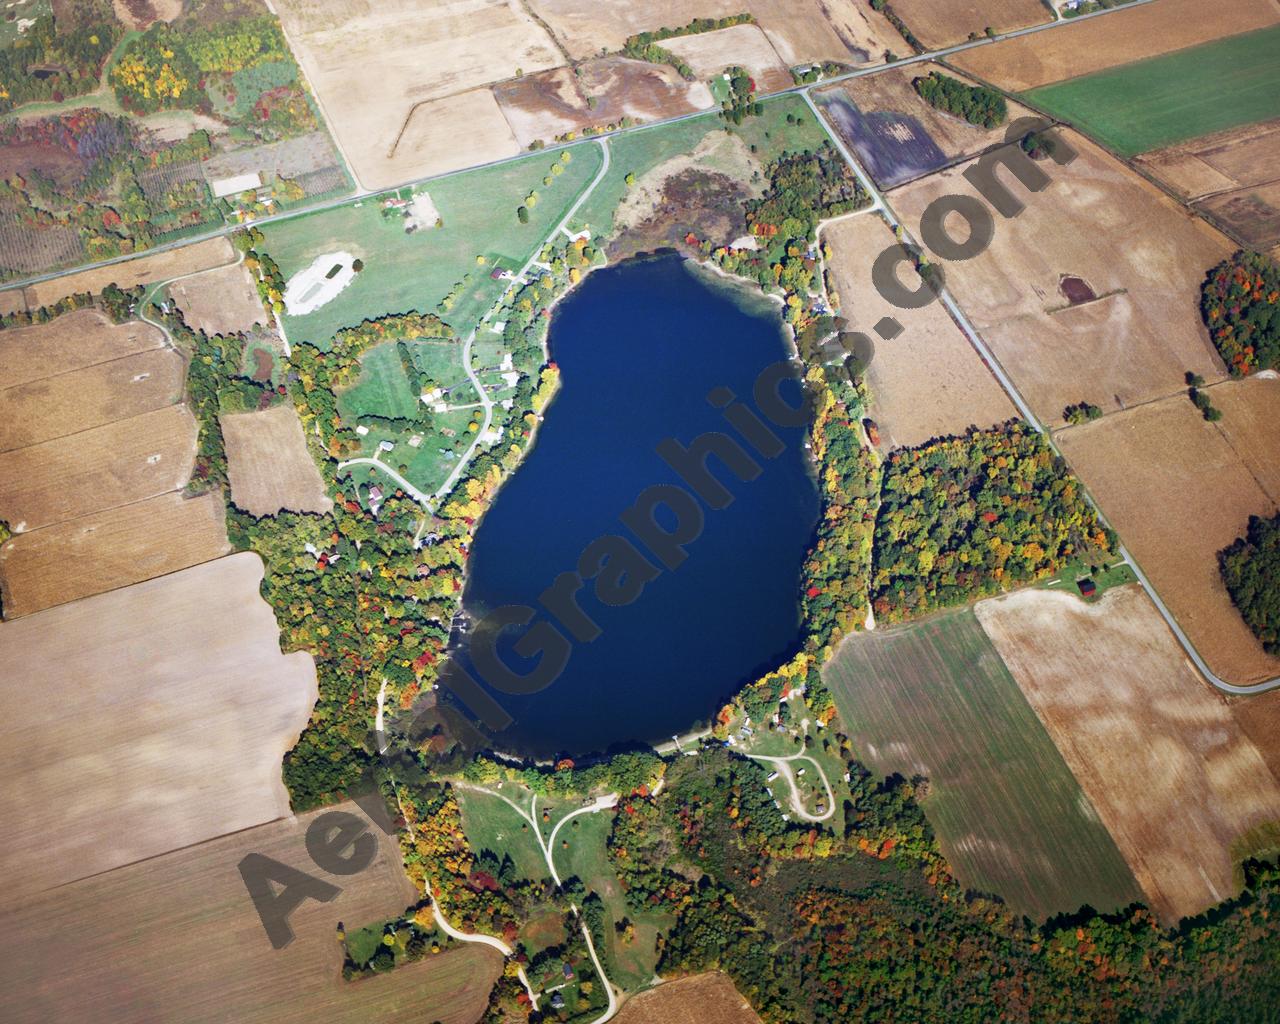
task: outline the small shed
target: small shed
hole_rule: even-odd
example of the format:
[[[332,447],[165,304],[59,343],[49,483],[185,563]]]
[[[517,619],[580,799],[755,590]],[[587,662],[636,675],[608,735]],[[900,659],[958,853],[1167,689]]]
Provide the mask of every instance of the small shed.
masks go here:
[[[1090,597],[1095,594],[1097,589],[1096,584],[1091,578],[1084,578],[1077,581],[1077,585],[1080,592],[1083,597]]]

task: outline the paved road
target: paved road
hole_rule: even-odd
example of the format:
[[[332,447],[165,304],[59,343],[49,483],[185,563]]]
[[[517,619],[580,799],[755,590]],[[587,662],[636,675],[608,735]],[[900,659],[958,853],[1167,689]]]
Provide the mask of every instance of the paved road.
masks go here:
[[[1211,670],[1167,607],[1150,581],[1122,543],[1118,553],[1130,567],[1193,664],[1214,687],[1225,693],[1241,696],[1261,694],[1280,687],[1280,676],[1252,685],[1234,684],[1222,679]],[[1025,421],[1041,434],[1055,453],[1061,455],[1050,432],[1038,419],[994,354],[950,292],[944,287],[939,296],[945,308],[990,369]],[[878,211],[892,228],[901,230],[904,240],[919,247],[923,252],[925,247],[915,240],[909,228],[896,214],[837,132],[829,126],[809,93],[804,91],[804,99],[860,182],[874,200],[872,209]],[[1107,519],[1093,496],[1086,491],[1086,495],[1104,523]],[[1014,35],[1027,34],[1028,29]]]
[[[1150,3],[1155,0],[1134,0],[1125,6],[1100,11],[1065,20],[1059,20],[908,57],[889,65],[879,64],[825,79],[815,85],[794,86],[760,98],[764,99],[793,94],[807,95],[810,89],[883,72],[890,69],[937,59],[1003,40],[1037,33],[1111,14],[1117,11]],[[260,225],[282,221],[341,206],[371,196],[407,187],[417,187],[483,168],[512,163],[528,156],[527,151],[515,155],[440,174],[416,178],[378,189],[358,188],[350,194],[260,218],[253,223]],[[85,270],[120,264],[140,257],[169,251],[212,238],[231,234],[242,225],[226,225],[207,232],[156,246],[141,252],[51,272],[4,284],[3,288],[23,287]],[[613,136],[648,131],[714,113],[711,109],[625,128],[548,148],[545,152],[554,152],[604,141]],[[354,171],[344,153],[344,160],[356,181]],[[335,134],[330,130],[340,151],[342,147]]]

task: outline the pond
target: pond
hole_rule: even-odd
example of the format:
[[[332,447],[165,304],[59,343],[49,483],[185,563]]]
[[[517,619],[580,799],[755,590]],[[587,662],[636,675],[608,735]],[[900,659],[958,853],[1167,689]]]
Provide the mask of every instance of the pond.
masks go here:
[[[548,347],[561,372],[561,390],[547,410],[532,450],[499,493],[473,539],[463,606],[471,626],[458,642],[454,657],[477,679],[497,681],[484,659],[475,624],[502,605],[528,606],[537,616],[526,625],[508,626],[490,646],[510,669],[522,675],[540,664],[536,646],[525,660],[513,648],[525,635],[546,637],[547,665],[568,658],[539,691],[521,695],[486,687],[513,721],[491,737],[495,748],[527,756],[578,755],[669,738],[704,723],[743,684],[790,655],[799,643],[799,570],[816,523],[819,501],[807,451],[799,364],[793,363],[776,306],[671,254],[597,270],[558,306],[552,321]],[[709,431],[732,437],[748,461],[728,468],[713,454],[706,461],[714,480],[699,472],[703,460],[689,457],[679,474],[657,453],[661,442],[698,450],[694,440]],[[543,597],[562,573],[588,577],[571,604]],[[619,517],[633,506],[649,510],[649,517],[631,520],[653,545],[646,545]],[[734,428],[749,409],[775,438]],[[772,399],[757,405],[755,384],[769,366]],[[719,387],[738,397],[726,408],[715,408],[706,397]],[[615,572],[618,590],[596,588]]]

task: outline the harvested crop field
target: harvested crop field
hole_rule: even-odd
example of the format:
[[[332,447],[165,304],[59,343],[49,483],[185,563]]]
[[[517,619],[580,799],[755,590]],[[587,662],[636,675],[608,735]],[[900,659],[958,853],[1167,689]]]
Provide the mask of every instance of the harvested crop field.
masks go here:
[[[283,403],[264,411],[221,416],[220,420],[227,452],[229,481],[233,503],[255,516],[271,515],[283,509],[301,512],[329,512],[333,506],[318,468],[308,451],[297,412],[291,404]]]
[[[1086,400],[1109,412],[1180,391],[1190,370],[1211,381],[1224,378],[1224,368],[1202,324],[1198,299],[1205,272],[1233,250],[1229,241],[1113,157],[1075,133],[1058,130],[1059,144],[1069,143],[1079,155],[1066,167],[1047,160],[1037,163],[1052,180],[1041,193],[1028,193],[1015,183],[1014,192],[1026,207],[1014,220],[997,217],[992,244],[976,258],[945,265],[948,287],[1039,417],[1051,424],[1062,423],[1064,407]],[[892,203],[913,229],[930,201],[950,194],[979,196],[958,166],[896,190]],[[1066,277],[1082,278],[1099,298],[1093,302],[1072,306],[1060,288]]]
[[[227,238],[218,237],[191,245],[151,255],[145,255],[115,264],[74,273],[28,286],[24,290],[29,309],[51,304],[68,295],[86,292],[97,294],[108,284],[114,283],[123,288],[170,279],[232,262],[236,256]]]
[[[1185,199],[1195,203],[1194,208],[1243,245],[1264,251],[1280,241],[1280,126],[1280,118],[1215,133],[1139,156],[1135,162]]]
[[[175,492],[56,524],[11,538],[0,549],[0,590],[5,618],[11,618],[147,580],[217,558],[228,551],[223,503],[214,493],[187,500]]]
[[[982,36],[989,27],[999,33],[1051,21],[1049,10],[1038,0],[892,0],[892,8],[927,49],[938,49],[964,41],[973,35]]]
[[[1276,779],[1280,782],[1280,691],[1274,690],[1268,693],[1238,700],[1232,703],[1231,710],[1240,727],[1255,745]]]
[[[277,9],[300,63],[315,90],[344,153],[364,187],[377,188],[513,153],[516,145],[496,105],[484,88],[461,102],[419,107],[424,101],[453,97],[520,73],[530,74],[565,63],[553,41],[516,0],[391,0],[378,4],[340,0],[282,0]]]
[[[867,171],[881,188],[891,188],[1004,143],[1006,128],[986,129],[936,109],[921,99],[912,82],[935,71],[947,73],[939,64],[927,63],[860,77],[816,94],[825,112],[845,142],[856,151]],[[1030,111],[1014,103],[1009,104],[1009,120],[1027,115]]]
[[[403,872],[395,839],[370,826],[380,849],[372,865],[355,875],[333,876],[315,867],[303,846],[306,829],[320,811],[222,837],[84,880],[6,908],[6,926],[0,936],[0,1017],[15,1024],[36,1024],[83,1019],[85,1005],[93,1006],[93,1020],[105,1024],[213,1024],[232,1020],[240,1024],[416,1024],[423,1021],[471,1024],[481,1015],[502,963],[495,950],[473,945],[440,953],[382,975],[347,983],[341,978],[342,945],[334,939],[338,922],[354,925],[396,917],[419,898]],[[283,949],[272,949],[236,865],[249,853],[263,854],[342,889],[330,904],[308,900],[288,918],[296,938]],[[362,814],[350,803],[327,809]]]
[[[787,66],[828,60],[857,65],[880,59],[885,49],[903,52],[906,45],[884,16],[859,0],[790,0],[782,5],[773,0],[655,0],[642,4],[603,4],[595,0],[530,0],[530,8],[545,22],[572,58],[581,60],[605,51],[619,51],[629,36],[663,27],[679,27],[699,18],[717,18],[751,12]]]
[[[233,264],[176,282],[169,288],[170,296],[182,311],[187,326],[210,335],[238,333],[250,330],[254,325],[267,323],[267,315],[251,274],[241,265]]]
[[[82,309],[65,314],[48,323],[0,331],[0,391],[41,379],[47,378],[162,347],[166,341],[158,328],[135,320],[117,325],[97,309]]]
[[[195,420],[185,405],[177,404],[28,447],[0,453],[0,520],[7,521],[15,532],[36,530],[59,522],[153,497],[183,487],[189,479],[195,453],[196,433]]]
[[[521,149],[493,93],[487,87],[436,100],[424,101],[409,108],[402,129],[390,142],[383,154],[367,154],[363,159],[371,165],[365,180],[374,180],[376,188],[486,163],[516,155]]]
[[[634,996],[627,1000],[614,1019],[619,1024],[760,1024],[760,1019],[746,999],[738,992],[729,978],[722,973],[713,972],[676,979]]]
[[[976,48],[954,56],[950,61],[962,70],[1009,91],[1018,92],[1279,23],[1280,7],[1272,0],[1241,0],[1231,6],[1229,16],[1200,0],[1156,0],[1152,3],[1110,11],[1104,16]]]
[[[1229,381],[1207,389],[1212,402],[1224,412],[1220,423],[1208,423],[1183,393],[1056,434],[1058,445],[1210,668],[1229,683],[1249,684],[1280,675],[1280,658],[1266,654],[1231,602],[1219,574],[1218,553],[1244,533],[1250,515],[1270,516],[1280,507],[1280,391],[1280,379]]]
[[[1077,127],[1125,157],[1200,136],[1280,116],[1280,25],[1258,30],[1036,89],[1026,96],[1038,108]]]
[[[742,66],[755,82],[759,93],[771,93],[790,88],[793,83],[789,70],[759,27],[751,24],[743,24],[709,32],[673,38],[663,41],[662,46],[688,64],[700,80],[708,80],[719,75],[731,66]]]
[[[871,268],[876,256],[895,241],[892,231],[880,217],[868,213],[826,224],[821,235],[834,251],[826,269],[837,290],[839,311],[850,323],[849,329],[869,334],[882,316],[894,316],[903,325],[903,333],[891,341],[875,339],[875,355],[866,374],[870,393],[869,415],[877,423],[883,448],[916,445],[935,437],[963,432],[970,424],[986,428],[1014,417],[1016,411],[990,370],[939,302],[917,310],[898,310],[881,297],[872,283]]]
[[[586,127],[616,124],[626,116],[638,121],[662,120],[715,106],[709,87],[700,82],[685,82],[673,68],[615,56],[586,61],[574,71],[565,67],[502,82],[493,87],[493,93],[521,148],[527,148],[535,139],[548,142],[565,133]]]
[[[1088,904],[1100,910],[1120,909],[1139,896],[1137,885],[1093,808],[972,613],[968,610],[931,618],[906,627],[855,634],[843,643],[823,672],[858,755],[880,775],[926,776],[930,791],[921,803],[958,878],[967,886],[1002,896],[1013,910],[1041,919]]]
[[[1047,728],[1129,863],[1155,911],[1167,923],[1197,913],[1235,893],[1231,845],[1245,830],[1280,817],[1280,789],[1252,742],[1243,734],[1226,704],[1193,669],[1146,594],[1136,584],[1110,590],[1099,602],[1090,606],[1066,594],[1030,589],[976,606],[979,620]]]
[[[317,694],[315,667],[308,653],[281,654],[276,617],[259,592],[264,567],[257,554],[243,553],[0,625],[0,658],[25,685],[0,691],[0,763],[13,781],[0,798],[5,820],[30,823],[10,838],[2,855],[7,901],[289,815],[289,800],[280,777],[280,761],[304,727]]]
[[[151,411],[180,400],[185,374],[185,357],[171,349],[155,349],[22,384],[0,391],[0,452],[32,445]]]
[[[25,311],[27,307],[23,293],[21,289],[16,288],[0,292],[0,316]]]

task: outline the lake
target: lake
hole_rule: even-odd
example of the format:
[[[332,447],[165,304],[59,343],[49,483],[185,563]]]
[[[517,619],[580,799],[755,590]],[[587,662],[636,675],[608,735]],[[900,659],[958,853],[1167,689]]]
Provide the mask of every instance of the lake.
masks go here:
[[[550,356],[561,369],[561,387],[540,425],[535,445],[499,493],[473,539],[463,606],[472,623],[499,606],[517,604],[538,609],[537,621],[558,622],[538,601],[561,573],[575,571],[586,546],[608,534],[624,536],[646,553],[656,575],[631,604],[601,603],[589,579],[576,600],[600,630],[590,643],[573,640],[565,622],[557,628],[572,644],[567,664],[554,681],[535,694],[520,696],[489,690],[515,721],[492,738],[495,748],[527,756],[580,755],[634,743],[659,742],[708,720],[741,685],[788,657],[799,643],[799,570],[817,520],[819,502],[801,427],[770,427],[785,447],[768,459],[737,438],[762,470],[754,480],[743,480],[711,457],[709,465],[733,498],[722,510],[706,507],[702,532],[686,544],[684,563],[667,570],[618,519],[649,487],[662,484],[693,490],[655,451],[660,442],[673,438],[686,446],[708,430],[736,434],[706,395],[726,386],[751,409],[754,382],[764,369],[791,356],[777,306],[670,254],[597,270],[555,309],[549,337]],[[510,626],[499,639],[498,652],[513,670],[523,672],[534,666],[511,649],[527,629]],[[800,403],[799,365],[790,364],[778,392],[794,406]],[[467,636],[454,656],[479,679]],[[664,531],[677,528],[676,514],[665,509],[654,517]]]

